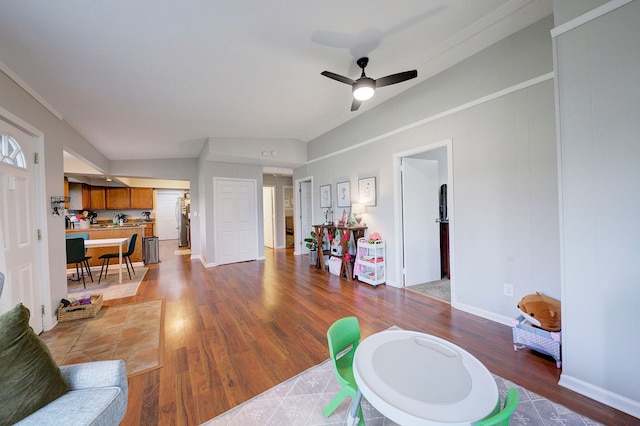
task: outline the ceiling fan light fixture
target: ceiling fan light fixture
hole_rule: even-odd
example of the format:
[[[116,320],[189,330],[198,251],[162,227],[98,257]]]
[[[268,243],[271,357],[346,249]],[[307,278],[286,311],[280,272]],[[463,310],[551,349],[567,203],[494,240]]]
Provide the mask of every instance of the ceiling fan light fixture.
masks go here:
[[[375,89],[375,81],[367,77],[364,77],[355,82],[353,86],[353,95],[356,100],[361,101],[365,101],[369,99],[374,95]]]

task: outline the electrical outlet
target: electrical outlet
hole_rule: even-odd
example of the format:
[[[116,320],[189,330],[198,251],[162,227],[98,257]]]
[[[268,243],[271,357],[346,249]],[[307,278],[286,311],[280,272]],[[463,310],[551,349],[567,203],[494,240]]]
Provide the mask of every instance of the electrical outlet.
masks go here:
[[[513,286],[512,284],[504,283],[504,295],[508,297],[513,297]]]

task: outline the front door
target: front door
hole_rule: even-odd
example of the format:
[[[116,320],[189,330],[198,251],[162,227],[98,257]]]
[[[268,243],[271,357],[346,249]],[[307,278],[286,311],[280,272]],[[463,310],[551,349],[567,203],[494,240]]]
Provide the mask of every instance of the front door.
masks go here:
[[[0,270],[5,274],[5,285],[0,301],[0,313],[7,311],[18,303],[24,304],[31,312],[30,325],[37,333],[43,330],[41,307],[40,271],[38,266],[39,252],[37,245],[37,232],[35,191],[34,138],[5,121],[0,116]]]

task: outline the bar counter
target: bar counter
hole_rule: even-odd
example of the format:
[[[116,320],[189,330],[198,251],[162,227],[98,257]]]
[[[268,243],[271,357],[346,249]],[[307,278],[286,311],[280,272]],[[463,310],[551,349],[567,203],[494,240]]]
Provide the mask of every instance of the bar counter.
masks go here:
[[[87,229],[67,229],[65,234],[88,234],[90,239],[100,239],[122,237],[130,238],[134,233],[138,234],[134,252],[131,256],[132,263],[138,262],[142,262],[142,246],[145,233],[146,223],[140,223],[140,224],[120,226],[93,226]],[[99,255],[112,252],[117,252],[117,247],[99,247],[88,249],[87,256],[91,256],[89,263],[90,266],[101,266],[103,261],[99,259]],[[123,253],[128,250],[128,245],[123,246]]]

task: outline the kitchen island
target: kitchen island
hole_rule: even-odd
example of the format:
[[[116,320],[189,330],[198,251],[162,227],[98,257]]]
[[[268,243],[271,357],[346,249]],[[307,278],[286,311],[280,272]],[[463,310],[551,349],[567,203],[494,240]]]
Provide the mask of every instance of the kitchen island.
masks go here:
[[[130,224],[132,225],[118,226],[94,225],[87,229],[70,229],[66,230],[66,235],[77,234],[88,234],[90,239],[102,239],[124,237],[129,238],[136,233],[138,234],[136,245],[133,253],[131,256],[132,263],[142,262],[142,242],[145,235],[145,230],[148,225],[145,223]],[[117,252],[117,247],[97,247],[88,249],[87,256],[91,256],[89,263],[90,266],[102,266],[102,261],[99,256],[106,253]],[[129,249],[126,243],[123,248],[123,252]]]

